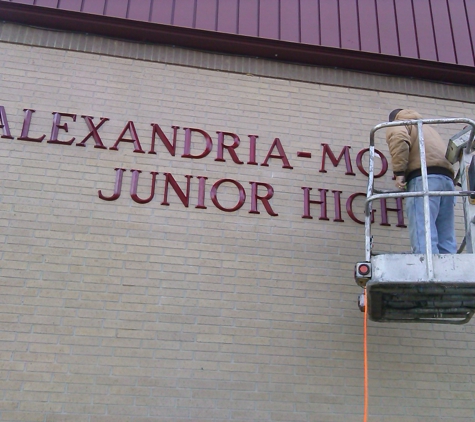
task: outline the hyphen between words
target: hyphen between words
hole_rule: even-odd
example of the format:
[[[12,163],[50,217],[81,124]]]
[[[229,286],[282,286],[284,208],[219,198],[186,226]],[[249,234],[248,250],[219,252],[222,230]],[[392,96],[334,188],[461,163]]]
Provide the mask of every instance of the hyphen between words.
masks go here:
[[[282,169],[293,169],[279,137],[274,139],[263,161],[259,163],[256,156],[257,135],[248,135],[249,141],[248,161],[244,163],[239,157],[237,150],[241,143],[239,136],[231,132],[217,131],[216,162],[226,162],[225,152],[236,165],[259,165],[265,167],[269,166],[269,160],[280,160]],[[108,148],[104,143],[99,131],[110,119],[102,116],[97,123],[92,116],[81,115],[88,132],[75,145],[84,148],[89,140],[94,141],[94,148],[118,151],[122,143],[133,144],[134,153],[145,154],[133,121],[128,121],[113,145]],[[248,195],[243,185],[238,181],[231,179],[218,179],[208,191],[211,201],[215,207],[225,212],[234,212],[243,207]],[[198,160],[206,157],[212,152],[214,144],[211,137],[206,131],[196,128],[184,128],[184,148],[181,158]],[[275,192],[272,184],[250,180],[250,214],[260,214],[259,203],[270,216],[279,216],[270,204]],[[329,220],[327,209],[329,189],[317,188],[319,194],[312,199],[311,187],[303,186],[303,211],[302,218],[312,219],[311,205],[319,206],[319,220]],[[72,146],[76,140],[75,136],[65,141],[59,139],[60,131],[67,133],[69,129],[66,119],[72,124],[78,120],[77,114],[53,112],[51,134],[46,143]],[[172,126],[172,134],[169,138],[157,123],[151,123],[151,139],[148,154],[156,154],[157,137],[171,156],[175,156],[177,151],[177,138],[180,127]],[[184,206],[189,208],[190,200],[190,190],[192,175],[185,175],[185,186],[183,190],[171,173],[163,173],[164,179],[163,200],[160,205],[169,205],[168,196],[170,185]],[[321,173],[326,173],[325,165],[327,156],[335,168],[344,157],[346,169],[345,175],[355,176],[350,155],[350,146],[344,146],[337,158],[328,144],[322,143]],[[141,170],[132,169],[130,192],[132,200],[140,204],[147,204],[154,198],[156,181],[159,172],[151,172],[151,195],[145,199],[140,198],[137,193]],[[380,225],[389,226],[388,211],[397,213],[397,227],[404,227],[403,207],[401,199],[395,200],[395,208],[388,208],[385,198],[380,200],[381,218]],[[21,133],[17,140],[41,143],[46,138],[46,134],[35,137],[29,133],[35,109],[24,109],[24,117]],[[218,190],[222,184],[232,185],[236,188],[237,203],[231,207],[224,207],[218,199]],[[99,198],[106,201],[116,201],[121,195],[123,175],[126,169],[116,167],[114,192],[110,195],[105,195],[101,190],[97,191]],[[208,176],[195,176],[198,181],[198,189],[195,208],[206,209],[205,200]],[[341,190],[332,190],[334,214],[332,221],[343,222],[341,208]],[[360,224],[365,224],[362,220],[356,217],[353,208],[354,199],[365,196],[364,192],[358,192],[349,196],[346,202],[346,211],[351,219]],[[2,139],[14,139],[11,133],[5,108],[0,105],[0,128],[3,132]],[[363,157],[369,149],[365,148],[359,151],[356,157],[356,166],[363,175],[369,176],[362,164]],[[388,161],[380,151],[376,151],[381,160],[382,168],[376,178],[384,176],[388,169]],[[299,151],[297,157],[311,158],[311,152]],[[192,146],[194,151],[198,148],[203,149],[199,154],[192,154]],[[242,146],[238,153],[242,156]],[[66,135],[61,133],[62,139]]]

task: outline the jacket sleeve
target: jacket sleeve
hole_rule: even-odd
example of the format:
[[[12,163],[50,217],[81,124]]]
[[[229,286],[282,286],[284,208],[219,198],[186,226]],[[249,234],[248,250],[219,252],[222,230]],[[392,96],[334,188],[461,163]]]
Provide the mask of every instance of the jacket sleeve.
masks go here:
[[[386,139],[392,159],[392,165],[393,171],[395,176],[404,175],[408,165],[410,148],[410,136],[405,126],[399,126],[397,127],[389,127],[386,133]]]

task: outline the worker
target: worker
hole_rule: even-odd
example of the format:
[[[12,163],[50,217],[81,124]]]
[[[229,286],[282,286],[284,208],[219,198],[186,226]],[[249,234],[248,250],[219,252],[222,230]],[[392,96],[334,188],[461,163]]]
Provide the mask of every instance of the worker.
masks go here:
[[[417,125],[405,125],[386,128],[386,139],[392,159],[392,168],[394,173],[396,187],[401,190],[407,189],[408,192],[418,192],[423,191],[421,168],[420,151]],[[455,235],[454,214],[455,196],[429,196],[430,218],[432,254],[454,254],[457,249]],[[423,125],[423,131],[428,179],[429,191],[454,191],[454,173],[451,163],[445,158],[446,144],[436,130],[428,125]],[[413,253],[422,254],[426,252],[424,214],[424,197],[406,197],[406,209],[409,225],[410,239]],[[406,109],[395,109],[389,115],[389,122],[395,121],[423,119],[417,111]]]

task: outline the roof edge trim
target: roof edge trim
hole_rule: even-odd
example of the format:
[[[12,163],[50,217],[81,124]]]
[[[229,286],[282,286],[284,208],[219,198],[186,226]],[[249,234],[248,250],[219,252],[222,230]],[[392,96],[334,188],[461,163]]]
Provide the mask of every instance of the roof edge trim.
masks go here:
[[[416,59],[328,47],[310,45],[210,31],[152,23],[56,9],[46,7],[26,5],[0,1],[0,14],[3,20],[46,28],[93,34],[133,41],[174,45],[182,47],[221,53],[264,58],[286,62],[339,68],[447,83],[475,86],[475,67],[456,65]]]

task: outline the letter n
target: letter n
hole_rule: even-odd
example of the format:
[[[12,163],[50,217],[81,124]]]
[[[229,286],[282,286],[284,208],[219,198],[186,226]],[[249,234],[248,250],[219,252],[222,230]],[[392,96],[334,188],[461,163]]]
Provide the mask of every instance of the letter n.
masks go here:
[[[188,175],[184,175],[187,179],[186,195],[182,190],[174,178],[171,173],[163,173],[166,177],[165,181],[164,196],[163,203],[162,201],[161,205],[169,205],[168,200],[168,185],[170,184],[181,201],[185,207],[189,207],[190,185],[190,179],[194,176]]]

